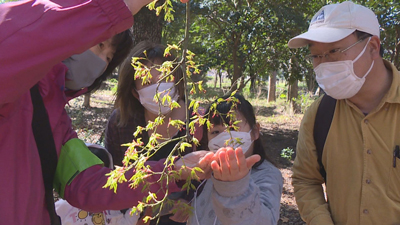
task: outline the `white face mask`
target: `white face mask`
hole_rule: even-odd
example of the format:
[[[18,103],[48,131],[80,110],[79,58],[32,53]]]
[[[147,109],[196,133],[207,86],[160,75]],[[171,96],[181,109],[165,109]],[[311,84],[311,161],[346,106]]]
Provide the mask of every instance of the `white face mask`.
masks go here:
[[[88,87],[93,84],[96,79],[101,76],[107,67],[107,63],[104,61],[90,50],[88,50],[80,54],[73,55],[67,59],[62,62],[67,66],[68,70],[66,76],[65,87],[69,90],[79,90],[83,88]]]
[[[355,74],[354,69],[354,64],[364,53],[371,38],[370,37],[367,43],[361,53],[353,60],[348,60],[333,62],[328,62],[322,63],[315,68],[314,70],[316,74],[316,79],[319,85],[326,93],[328,95],[336,99],[345,99],[350,98],[357,94],[365,82],[365,78],[369,73],[373,67],[374,61],[372,63],[369,69],[364,76],[360,78]]]
[[[154,100],[154,97],[156,94],[158,84],[153,84],[143,88],[141,90],[137,90],[141,104],[148,110],[152,113],[154,114],[158,114],[160,109],[161,110],[161,114],[165,115],[166,114],[171,111],[169,104],[166,100],[164,105],[163,103],[162,105],[162,99],[165,95],[169,94],[171,97],[172,102],[177,102],[179,96],[175,88],[175,84],[170,82],[168,83],[160,83],[159,87],[158,88],[158,93],[160,93],[159,97],[161,104],[161,108],[160,108],[159,103]]]
[[[252,138],[251,137],[251,130],[248,132],[230,131],[230,135],[227,131],[225,131],[219,134],[210,140],[209,139],[208,146],[209,150],[215,152],[222,147],[227,147],[227,146],[231,147],[235,150],[238,146],[242,148],[243,153],[247,152],[253,142]],[[236,138],[240,138],[239,139],[241,143],[236,142]],[[229,140],[228,144],[226,144],[227,139],[228,140]]]

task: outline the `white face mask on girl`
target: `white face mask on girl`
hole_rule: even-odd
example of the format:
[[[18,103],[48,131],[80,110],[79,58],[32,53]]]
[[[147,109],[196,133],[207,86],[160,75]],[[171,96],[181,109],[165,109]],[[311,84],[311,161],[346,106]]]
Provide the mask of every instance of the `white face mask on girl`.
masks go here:
[[[164,115],[171,111],[167,101],[166,101],[164,105],[162,103],[162,98],[167,94],[172,97],[171,98],[172,102],[177,102],[179,96],[175,88],[175,83],[169,83],[171,82],[167,83],[160,83],[160,84],[158,88],[158,93],[160,93],[160,96],[161,108],[159,108],[159,103],[154,101],[154,96],[156,95],[157,89],[157,85],[159,84],[153,84],[143,88],[139,90],[137,90],[141,104],[148,110],[154,114],[158,114],[160,109],[162,114]]]
[[[210,140],[209,139],[208,146],[209,150],[215,152],[222,147],[226,147],[227,146],[231,147],[235,150],[238,146],[242,148],[243,153],[246,153],[250,147],[253,142],[252,138],[251,137],[251,130],[248,132],[230,131],[230,135],[227,131],[225,131],[219,134]],[[241,143],[236,143],[236,138],[240,138],[239,139]],[[230,140],[227,145],[226,144],[226,140]]]
[[[366,49],[371,38],[369,38],[367,43],[361,53],[353,60],[348,60],[333,62],[327,62],[319,64],[314,70],[316,75],[316,79],[320,87],[330,96],[336,99],[345,99],[350,98],[357,94],[365,82],[365,78],[369,73],[373,67],[374,61],[372,63],[369,69],[364,76],[360,78],[355,74],[354,69],[354,63],[362,56]]]
[[[62,62],[67,66],[68,70],[66,76],[65,87],[69,90],[79,90],[83,88],[88,87],[93,84],[96,79],[101,76],[106,69],[107,63],[104,61],[90,50],[88,50],[80,54],[73,55],[67,59]]]

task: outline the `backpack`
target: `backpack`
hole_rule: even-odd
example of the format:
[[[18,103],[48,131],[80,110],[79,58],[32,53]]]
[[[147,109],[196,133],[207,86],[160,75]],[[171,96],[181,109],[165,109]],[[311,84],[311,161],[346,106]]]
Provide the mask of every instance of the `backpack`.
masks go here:
[[[318,107],[315,119],[314,128],[313,134],[317,153],[317,160],[320,167],[320,173],[326,184],[326,172],[322,163],[322,156],[324,147],[326,140],[331,124],[335,110],[337,100],[325,94],[322,98],[319,106]]]

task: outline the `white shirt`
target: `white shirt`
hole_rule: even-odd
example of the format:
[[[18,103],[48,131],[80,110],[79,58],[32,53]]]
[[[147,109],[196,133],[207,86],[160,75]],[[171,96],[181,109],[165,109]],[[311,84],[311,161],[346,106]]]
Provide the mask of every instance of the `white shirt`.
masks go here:
[[[82,210],[74,207],[70,205],[67,201],[60,199],[55,204],[56,212],[60,217],[63,225],[134,225],[137,223],[139,216],[137,215],[130,216],[130,209],[124,214],[118,210],[108,210],[98,213],[93,213]]]

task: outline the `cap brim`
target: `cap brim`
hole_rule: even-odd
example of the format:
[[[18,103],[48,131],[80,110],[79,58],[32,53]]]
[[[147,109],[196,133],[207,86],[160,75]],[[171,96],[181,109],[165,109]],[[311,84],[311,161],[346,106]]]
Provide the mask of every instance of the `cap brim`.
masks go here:
[[[322,27],[318,27],[320,28],[311,29],[306,32],[291,39],[288,43],[289,48],[298,48],[303,47],[309,44],[310,41],[325,43],[330,43],[335,42],[341,40],[346,37],[353,33],[356,29],[333,28]]]

